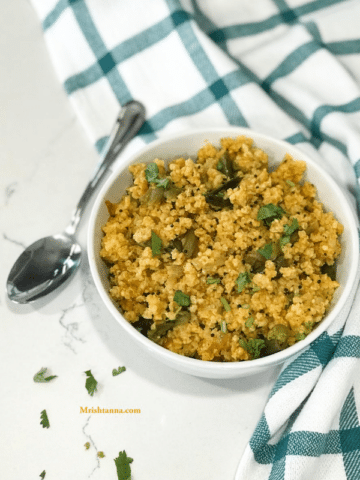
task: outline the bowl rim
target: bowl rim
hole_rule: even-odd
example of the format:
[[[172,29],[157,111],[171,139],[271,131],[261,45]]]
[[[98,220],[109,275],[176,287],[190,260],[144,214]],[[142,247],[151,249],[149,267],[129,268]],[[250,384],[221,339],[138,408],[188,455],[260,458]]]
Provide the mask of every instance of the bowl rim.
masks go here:
[[[105,305],[118,323],[133,337],[138,340],[147,351],[161,357],[163,362],[167,362],[171,365],[176,364],[184,370],[207,373],[214,372],[218,374],[225,373],[250,372],[261,367],[270,366],[281,363],[303,351],[331,325],[341,311],[350,295],[356,278],[359,261],[359,237],[356,224],[357,220],[354,212],[342,189],[336,182],[331,175],[305,152],[287,142],[245,127],[227,126],[223,127],[194,128],[164,135],[146,145],[120,162],[103,185],[97,195],[91,211],[88,227],[87,238],[87,251],[91,274],[96,287]],[[268,356],[244,362],[214,362],[195,359],[170,351],[150,340],[135,329],[122,315],[103,286],[96,265],[95,257],[99,254],[94,250],[94,240],[97,216],[105,200],[106,193],[121,174],[125,170],[141,156],[167,142],[184,139],[196,135],[203,135],[203,141],[206,142],[206,135],[217,134],[219,139],[223,137],[245,135],[254,139],[255,145],[259,139],[278,145],[288,151],[293,157],[297,154],[319,172],[342,199],[344,215],[352,219],[350,223],[351,250],[349,254],[355,256],[347,276],[346,284],[340,297],[327,317],[303,340],[289,347],[284,350]]]

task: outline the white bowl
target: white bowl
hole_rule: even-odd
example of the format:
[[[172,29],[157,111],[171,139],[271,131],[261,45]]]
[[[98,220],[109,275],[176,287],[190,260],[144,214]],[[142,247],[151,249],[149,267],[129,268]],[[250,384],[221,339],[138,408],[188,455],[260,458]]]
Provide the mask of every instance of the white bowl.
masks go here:
[[[104,303],[126,333],[132,337],[144,350],[169,366],[195,376],[220,379],[241,377],[260,372],[267,368],[281,363],[303,350],[326,330],[336,317],[346,314],[345,310],[352,294],[359,260],[359,243],[355,215],[344,194],[334,180],[308,156],[291,145],[244,128],[236,127],[228,127],[193,131],[166,137],[152,143],[120,165],[107,181],[99,193],[93,207],[88,230],[88,254],[91,272],[97,289]],[[334,296],[331,309],[316,329],[303,340],[282,351],[266,357],[244,362],[212,362],[189,358],[172,352],[156,344],[141,334],[123,317],[118,308],[109,295],[108,269],[99,254],[102,234],[102,227],[108,220],[108,212],[104,201],[118,202],[132,182],[132,177],[128,170],[129,164],[141,162],[148,163],[159,157],[165,161],[180,157],[194,157],[201,146],[207,141],[217,146],[221,137],[234,137],[244,135],[253,138],[255,144],[269,154],[269,166],[278,164],[287,152],[296,159],[306,161],[307,165],[306,178],[316,186],[319,198],[327,210],[331,211],[345,228],[341,238],[342,252],[337,263],[337,279],[340,285]]]

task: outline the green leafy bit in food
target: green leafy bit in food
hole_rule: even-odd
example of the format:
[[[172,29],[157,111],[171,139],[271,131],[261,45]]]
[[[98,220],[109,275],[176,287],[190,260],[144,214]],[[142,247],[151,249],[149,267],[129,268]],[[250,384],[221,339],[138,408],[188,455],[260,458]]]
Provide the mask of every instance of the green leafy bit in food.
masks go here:
[[[265,346],[265,341],[262,339],[257,339],[251,338],[247,341],[241,338],[240,337],[239,342],[240,346],[246,350],[248,352],[252,359],[256,359],[259,358],[261,351]]]
[[[87,376],[86,383],[85,381],[85,386],[90,396],[93,396],[96,391],[97,391],[97,387],[98,383],[91,372],[91,370],[87,370],[89,371],[85,371],[85,373]]]
[[[295,187],[295,183],[288,179],[287,178],[286,182],[291,188]]]
[[[256,285],[254,285],[254,287],[253,285],[250,293],[253,294],[261,290],[261,287],[260,287]]]
[[[157,235],[154,231],[151,231],[151,244],[152,256],[154,257],[161,254],[162,245],[162,241]]]
[[[260,207],[260,208],[257,215],[257,220],[262,220],[266,226],[270,226],[273,220],[277,219],[281,219],[281,218],[285,213],[285,211],[279,206],[278,206],[271,203]]]
[[[280,246],[282,247],[284,246],[291,241],[291,236],[298,230],[299,226],[298,220],[295,218],[293,218],[292,223],[289,225],[284,225],[284,234],[280,239]]]
[[[303,330],[302,332],[298,332],[295,336],[295,339],[297,342],[302,340],[306,338],[307,335],[312,331],[314,324],[314,322],[305,322],[303,325]]]
[[[175,320],[166,320],[164,323],[157,325],[155,329],[150,329],[147,335],[150,340],[157,342],[165,335],[171,330],[177,326],[182,325],[186,323],[190,320],[191,316],[190,311],[181,311],[176,316]]]
[[[281,343],[287,342],[288,338],[290,334],[290,329],[286,325],[280,324],[276,324],[269,332],[267,338],[270,340],[274,339]]]
[[[273,251],[273,246],[270,242],[269,244],[265,244],[263,248],[258,249],[258,252],[264,257],[268,260],[272,257]]]
[[[240,294],[245,287],[245,286],[251,282],[250,274],[247,272],[241,272],[235,282],[237,286],[237,290]]]
[[[118,457],[114,459],[117,471],[118,480],[131,480],[131,469],[130,465],[133,461],[133,459],[127,456],[125,450],[121,452],[120,451]]]
[[[207,284],[218,284],[222,281],[221,280],[220,278],[208,277],[206,281]]]
[[[89,450],[90,448],[90,442],[86,442],[84,445],[86,450]]]
[[[159,169],[157,164],[153,162],[152,162],[148,164],[145,170],[145,174],[146,178],[149,183],[154,182],[155,182],[157,178],[159,173]]]
[[[115,376],[119,375],[120,374],[125,371],[126,371],[126,367],[124,366],[120,367],[119,365],[118,369],[115,369],[115,367],[112,371],[112,375]]]
[[[46,475],[46,471],[44,469],[43,471],[39,476],[43,479],[44,479]]]
[[[248,304],[244,304],[243,303],[242,308],[247,309],[251,308],[250,307],[250,305]]]
[[[249,316],[245,322],[245,326],[248,328],[251,328],[253,326],[254,322],[254,317],[250,316],[250,318]]]
[[[223,306],[226,312],[227,310],[227,312],[231,311],[231,308],[227,300],[223,297],[220,298],[220,299]]]
[[[100,451],[97,453],[97,457],[100,458],[104,458],[105,456],[104,452]]]
[[[48,369],[43,367],[35,374],[33,378],[34,382],[39,383],[45,383],[49,382],[53,379],[57,377],[57,375],[45,376]]]
[[[159,174],[159,169],[157,164],[153,162],[152,162],[147,165],[147,166],[145,170],[145,174],[146,178],[149,183],[154,183],[159,187],[166,189],[169,186],[170,180],[166,178],[158,178]]]
[[[225,320],[221,320],[220,325],[220,331],[223,333],[227,333],[227,324]]]
[[[190,296],[186,294],[179,290],[177,291],[176,291],[174,296],[173,299],[178,305],[182,307],[182,306],[186,307],[190,306]]]
[[[45,410],[41,411],[41,415],[40,416],[41,420],[40,424],[44,427],[42,428],[49,428],[50,426],[50,425],[46,410],[44,409]]]

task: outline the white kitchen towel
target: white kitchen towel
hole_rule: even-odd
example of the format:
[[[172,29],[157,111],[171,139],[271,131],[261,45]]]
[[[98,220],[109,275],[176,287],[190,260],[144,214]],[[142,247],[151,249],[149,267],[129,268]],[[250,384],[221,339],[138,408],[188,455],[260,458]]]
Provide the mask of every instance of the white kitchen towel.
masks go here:
[[[146,107],[147,119],[134,142],[135,148],[165,134],[198,127],[237,125],[244,126],[289,142],[306,152],[331,174],[346,192],[355,209],[359,197],[360,157],[360,3],[355,0],[70,0],[31,0],[40,18],[51,57],[60,80],[92,143],[101,150],[121,105],[133,99],[143,102]],[[356,380],[359,375],[360,339],[360,293],[358,289],[353,306],[349,302],[344,315],[300,356],[284,366],[265,407],[264,412],[235,474],[237,480],[340,480],[360,478],[360,427],[359,420],[360,388]]]

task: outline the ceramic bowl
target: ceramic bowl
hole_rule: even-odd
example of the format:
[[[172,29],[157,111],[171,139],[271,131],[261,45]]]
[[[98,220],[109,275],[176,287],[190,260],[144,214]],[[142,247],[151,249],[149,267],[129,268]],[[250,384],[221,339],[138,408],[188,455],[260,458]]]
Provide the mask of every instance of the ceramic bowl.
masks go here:
[[[91,272],[97,289],[102,300],[121,328],[148,354],[153,356],[170,367],[195,376],[220,379],[241,377],[257,373],[281,363],[298,354],[325,331],[338,315],[346,315],[347,307],[353,294],[359,258],[359,242],[354,211],[341,189],[328,173],[304,153],[288,143],[239,127],[229,127],[186,132],[182,134],[165,137],[152,143],[141,151],[122,162],[109,178],[97,196],[91,214],[88,233],[88,254]],[[266,357],[244,362],[212,362],[189,358],[172,352],[154,343],[140,333],[123,317],[118,308],[109,295],[108,269],[99,254],[102,235],[102,227],[108,219],[108,212],[104,201],[118,202],[132,182],[132,175],[127,171],[130,164],[140,162],[148,163],[159,157],[166,161],[179,157],[195,157],[197,152],[207,141],[217,146],[221,137],[234,137],[244,135],[253,138],[255,145],[263,149],[269,155],[269,166],[277,165],[287,152],[298,160],[305,160],[307,164],[306,178],[316,186],[319,198],[326,210],[330,210],[345,228],[341,238],[342,252],[337,263],[337,279],[340,285],[335,294],[330,310],[316,329],[303,340],[284,350]]]

